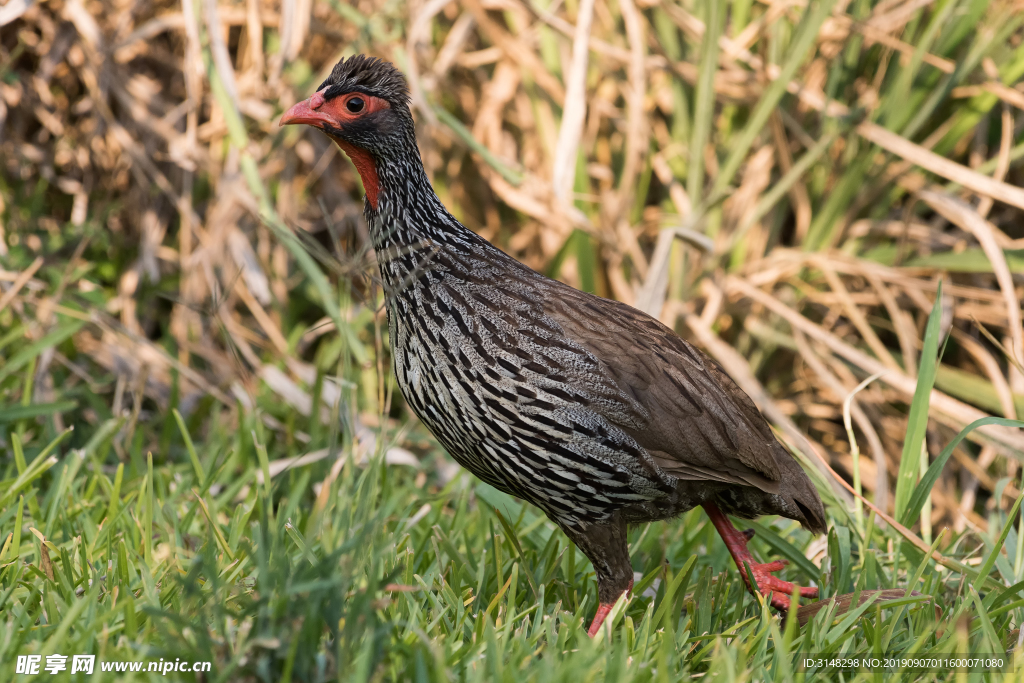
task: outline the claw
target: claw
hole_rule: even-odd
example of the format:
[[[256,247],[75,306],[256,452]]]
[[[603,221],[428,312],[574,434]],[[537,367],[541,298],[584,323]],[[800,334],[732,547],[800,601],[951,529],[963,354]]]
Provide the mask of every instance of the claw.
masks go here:
[[[755,530],[751,528],[746,529],[741,532],[746,538],[748,542],[753,539],[755,535]]]

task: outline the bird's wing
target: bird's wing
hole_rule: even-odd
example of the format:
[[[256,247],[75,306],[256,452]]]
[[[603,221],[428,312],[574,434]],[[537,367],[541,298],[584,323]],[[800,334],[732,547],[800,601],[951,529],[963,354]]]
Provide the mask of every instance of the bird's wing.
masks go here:
[[[622,424],[622,405],[606,412],[605,417],[627,431],[649,453],[663,470],[677,478],[718,481],[752,486],[777,494],[783,468],[777,459],[791,457],[779,443],[755,405],[718,364],[655,319],[627,305],[584,293],[565,286],[558,288],[558,297],[544,297],[543,311],[559,325],[567,336],[598,359],[631,407],[629,424]]]

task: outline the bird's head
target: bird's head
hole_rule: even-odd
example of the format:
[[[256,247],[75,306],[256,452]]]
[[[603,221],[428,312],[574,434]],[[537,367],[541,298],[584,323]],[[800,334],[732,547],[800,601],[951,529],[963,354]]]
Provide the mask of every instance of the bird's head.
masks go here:
[[[380,188],[379,165],[386,162],[409,163],[410,156],[418,161],[413,122],[409,107],[409,90],[404,76],[391,64],[377,58],[358,55],[337,62],[330,75],[310,98],[294,105],[282,117],[279,125],[306,124],[322,130],[351,158],[361,176],[371,206],[376,209]]]

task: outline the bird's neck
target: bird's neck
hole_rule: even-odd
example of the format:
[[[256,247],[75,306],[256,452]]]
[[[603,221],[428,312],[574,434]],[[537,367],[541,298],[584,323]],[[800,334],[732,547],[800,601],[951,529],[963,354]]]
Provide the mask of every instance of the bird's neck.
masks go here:
[[[482,238],[463,226],[448,211],[437,196],[421,163],[418,149],[413,149],[399,162],[389,159],[375,158],[369,184],[376,182],[372,195],[367,182],[367,175],[363,177],[367,198],[364,209],[374,249],[379,253],[383,250],[396,249],[406,251],[423,249],[464,251],[483,242]]]
[[[467,228],[451,215],[437,196],[424,169],[414,135],[410,132],[404,152],[383,157],[339,140],[338,145],[349,155],[361,176],[366,194],[364,213],[385,291],[392,295],[410,291],[409,286],[414,282],[432,282],[444,277],[469,278],[487,261],[509,260],[502,252]]]

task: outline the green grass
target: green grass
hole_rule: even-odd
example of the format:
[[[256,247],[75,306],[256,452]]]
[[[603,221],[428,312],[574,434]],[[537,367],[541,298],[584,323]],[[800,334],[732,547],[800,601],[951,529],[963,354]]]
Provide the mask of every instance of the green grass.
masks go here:
[[[535,510],[460,473],[445,484],[438,477],[444,456],[433,447],[419,469],[384,465],[380,454],[390,436],[383,433],[377,455],[358,467],[353,450],[294,410],[274,411],[287,433],[265,431],[255,412],[239,408],[235,425],[216,404],[189,417],[138,422],[122,462],[111,445],[125,434],[124,419],[112,417],[65,432],[43,447],[54,420],[12,411],[0,426],[15,455],[0,483],[0,527],[5,538],[0,559],[0,607],[5,631],[0,643],[0,680],[14,680],[15,655],[97,653],[99,660],[178,659],[213,662],[206,680],[663,681],[708,674],[728,680],[830,680],[835,673],[802,668],[805,654],[1006,654],[1008,633],[1021,614],[1021,570],[1014,522],[1020,499],[1007,516],[996,511],[991,536],[942,540],[943,554],[957,562],[976,557],[984,564],[958,571],[938,566],[871,515],[861,533],[848,511],[831,502],[834,523],[820,570],[803,555],[813,537],[788,520],[761,519],[753,546],[762,556],[792,559],[783,576],[800,583],[817,582],[824,598],[872,589],[913,588],[919,595],[834,616],[825,608],[806,626],[780,619],[746,591],[720,539],[700,511],[630,531],[634,569],[642,574],[636,593],[599,638],[588,639],[584,625],[593,613],[596,590],[591,566],[555,527]],[[271,460],[334,443],[335,456],[258,481]],[[946,452],[907,507],[912,518],[948,456]],[[143,453],[142,444],[160,442],[160,428],[170,425],[162,450]],[[292,439],[299,432],[322,434],[300,450]],[[206,426],[201,442],[189,434],[189,424]],[[10,376],[29,382],[30,371]]]

